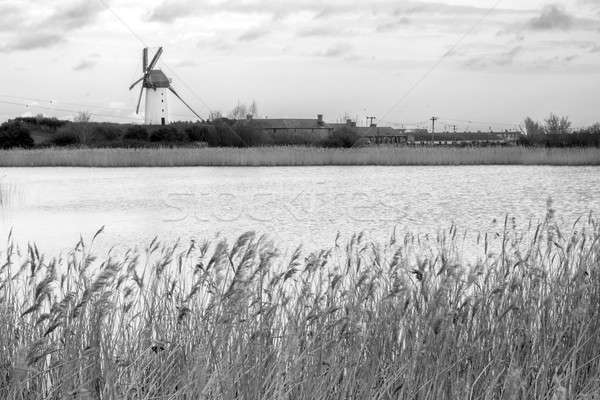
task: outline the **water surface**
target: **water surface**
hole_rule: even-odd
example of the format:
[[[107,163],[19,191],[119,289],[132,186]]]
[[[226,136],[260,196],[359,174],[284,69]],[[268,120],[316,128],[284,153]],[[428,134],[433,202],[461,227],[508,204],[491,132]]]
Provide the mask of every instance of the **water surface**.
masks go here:
[[[287,249],[302,243],[309,248],[330,246],[339,231],[344,237],[363,230],[374,240],[386,239],[394,232],[434,233],[453,224],[472,232],[501,230],[507,213],[521,226],[544,217],[548,197],[552,199],[556,213],[566,227],[586,213],[600,211],[600,167],[486,166],[432,167],[279,167],[257,168],[222,167],[105,169],[83,168],[24,168],[0,169],[0,183],[3,201],[0,207],[0,232],[3,242],[11,228],[19,243],[36,242],[43,251],[57,252],[72,248],[81,236],[87,240],[103,225],[106,229],[96,245],[101,248],[143,246],[157,236],[166,241],[214,238],[218,233],[231,239],[248,230],[265,233]]]

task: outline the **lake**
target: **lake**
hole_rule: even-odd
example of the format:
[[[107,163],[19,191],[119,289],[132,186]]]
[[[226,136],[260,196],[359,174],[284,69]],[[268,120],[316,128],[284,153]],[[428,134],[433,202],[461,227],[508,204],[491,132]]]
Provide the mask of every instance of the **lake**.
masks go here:
[[[393,232],[434,233],[453,224],[470,233],[501,231],[506,213],[514,217],[518,225],[526,228],[529,221],[541,219],[545,216],[547,199],[551,198],[558,217],[567,228],[579,216],[600,212],[600,167],[474,166],[440,167],[362,167],[358,167],[178,168],[89,168],[0,168],[1,205],[0,210],[0,234],[3,242],[11,230],[19,243],[36,242],[42,251],[54,253],[71,249],[81,236],[87,241],[102,225],[106,228],[95,246],[104,250],[114,247],[121,249],[146,245],[156,236],[165,241],[212,239],[219,234],[232,240],[240,234],[250,230],[265,233],[285,249],[302,244],[310,249],[333,245],[338,231],[345,237],[363,230],[373,240],[386,240]]]

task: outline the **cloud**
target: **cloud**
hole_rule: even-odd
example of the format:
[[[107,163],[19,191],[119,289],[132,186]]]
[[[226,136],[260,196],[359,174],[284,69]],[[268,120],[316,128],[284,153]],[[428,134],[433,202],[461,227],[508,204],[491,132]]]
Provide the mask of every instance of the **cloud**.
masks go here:
[[[96,64],[96,62],[91,60],[82,60],[80,63],[73,67],[73,70],[78,71],[82,71],[92,69]]]
[[[61,7],[56,9],[53,14],[44,21],[44,25],[54,27],[64,31],[68,31],[84,27],[95,20],[95,19],[104,9],[101,3],[96,1],[84,0],[79,0],[64,8]]]
[[[261,28],[255,28],[249,30],[242,34],[238,37],[238,40],[244,42],[248,42],[255,41],[267,35],[268,35],[269,31],[266,30]]]
[[[575,18],[564,10],[556,5],[550,5],[543,8],[540,15],[530,20],[528,26],[534,30],[567,30],[572,28],[575,22]]]
[[[50,10],[49,16],[37,21],[28,21],[29,15],[25,15],[21,9],[7,6],[0,7],[0,24],[8,14],[12,20],[17,20],[20,29],[13,29],[13,34],[8,36],[6,41],[8,44],[0,45],[0,51],[4,52],[32,50],[54,46],[65,41],[68,33],[84,27],[94,21],[97,16],[103,11],[101,4],[87,0],[78,0],[66,6],[62,5],[56,6]]]
[[[182,60],[175,63],[175,66],[179,68],[195,67],[199,64],[196,61],[187,59],[189,60]]]
[[[167,0],[160,4],[150,12],[147,18],[150,21],[169,23],[173,22],[178,19],[193,14],[198,7],[194,2],[186,0]]]
[[[64,41],[62,35],[51,33],[35,32],[26,35],[18,36],[12,40],[9,45],[0,46],[0,51],[5,52],[25,50],[32,50],[42,48],[46,48],[55,45]]]
[[[336,36],[340,34],[340,30],[329,26],[319,26],[315,27],[308,27],[297,31],[297,37],[327,37]]]
[[[472,14],[483,14],[489,9],[485,7],[455,5],[440,3],[432,3],[425,1],[405,1],[399,6],[397,0],[382,0],[360,1],[356,0],[344,1],[333,1],[324,4],[323,0],[227,0],[216,2],[202,2],[194,0],[164,0],[147,14],[147,20],[167,23],[171,23],[180,18],[184,18],[196,15],[211,15],[221,13],[248,14],[261,14],[279,18],[304,12],[313,13],[315,18],[329,18],[345,14],[364,15],[391,15],[425,14],[429,16],[433,14],[457,15]],[[532,12],[527,10],[503,9],[495,9],[495,14]]]
[[[23,12],[21,8],[16,6],[12,4],[4,4],[0,6],[0,31],[8,31],[17,27],[22,20]]]
[[[314,54],[321,57],[331,58],[335,58],[345,56],[349,56],[353,48],[350,44],[346,43],[338,43],[322,51]]]
[[[406,17],[403,17],[399,19],[394,21],[381,24],[376,27],[376,32],[383,33],[397,31],[398,29],[411,23],[410,19]]]
[[[508,51],[490,56],[491,55],[481,55],[474,57],[472,57],[464,62],[464,66],[468,68],[479,69],[486,69],[492,67],[504,67],[509,66],[513,64],[515,59],[523,50],[522,46],[516,46]]]

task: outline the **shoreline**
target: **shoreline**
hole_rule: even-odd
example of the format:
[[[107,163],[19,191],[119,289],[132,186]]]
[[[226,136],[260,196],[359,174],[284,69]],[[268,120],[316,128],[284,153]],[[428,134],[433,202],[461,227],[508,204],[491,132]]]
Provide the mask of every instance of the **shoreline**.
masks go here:
[[[27,150],[0,150],[0,167],[91,167],[95,168],[140,167],[237,167],[260,167],[323,166],[427,166],[504,165],[559,166],[600,166],[600,148],[547,148],[501,147],[446,148],[432,147],[377,147],[338,149],[291,146],[287,147],[221,148],[51,148]]]

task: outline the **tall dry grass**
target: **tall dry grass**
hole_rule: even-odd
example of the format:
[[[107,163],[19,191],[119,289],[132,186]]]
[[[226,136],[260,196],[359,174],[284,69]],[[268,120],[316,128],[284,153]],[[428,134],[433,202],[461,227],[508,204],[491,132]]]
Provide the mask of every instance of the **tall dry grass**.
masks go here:
[[[331,149],[291,146],[287,147],[226,148],[169,148],[147,149],[66,149],[54,148],[31,150],[16,150],[0,151],[0,167],[43,167],[62,166],[85,167],[164,167],[187,166],[300,166],[323,165],[488,165],[509,164],[532,165],[600,165],[600,148],[575,148],[553,149],[517,147],[463,148],[400,147],[378,147],[347,149]]]
[[[550,212],[544,223],[523,232],[507,225],[499,239],[499,250],[493,254],[490,237],[480,236],[481,260],[470,266],[461,261],[461,241],[454,228],[439,234],[431,247],[411,234],[382,243],[370,243],[357,234],[348,243],[305,255],[300,249],[285,257],[265,238],[248,232],[232,243],[193,243],[188,247],[162,245],[155,239],[144,252],[131,251],[120,258],[96,259],[82,242],[67,256],[53,260],[39,253],[34,245],[21,254],[10,244],[0,268],[0,399],[467,399],[597,399],[600,394],[600,230],[596,221],[579,222],[569,234],[558,230]]]

